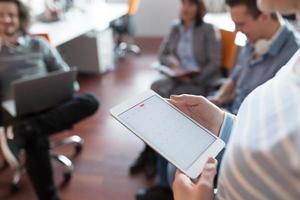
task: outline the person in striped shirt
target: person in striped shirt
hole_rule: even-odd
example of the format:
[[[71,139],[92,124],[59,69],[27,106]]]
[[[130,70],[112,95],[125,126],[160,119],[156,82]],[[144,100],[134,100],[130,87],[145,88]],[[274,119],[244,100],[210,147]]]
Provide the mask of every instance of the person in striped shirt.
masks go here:
[[[203,97],[186,95],[171,97],[171,102],[180,109],[203,125],[208,129],[223,139],[227,144],[226,150],[220,168],[218,181],[217,192],[213,193],[213,180],[216,173],[217,161],[210,157],[198,181],[194,183],[186,176],[180,172],[177,172],[173,186],[175,200],[232,199],[300,199],[300,108],[299,104],[300,100],[300,51],[299,49],[286,65],[279,71],[275,77],[253,91],[245,100],[242,104],[236,117],[221,110]],[[300,0],[258,0],[259,5],[262,10],[269,12],[279,11],[284,13],[297,10],[300,14]]]

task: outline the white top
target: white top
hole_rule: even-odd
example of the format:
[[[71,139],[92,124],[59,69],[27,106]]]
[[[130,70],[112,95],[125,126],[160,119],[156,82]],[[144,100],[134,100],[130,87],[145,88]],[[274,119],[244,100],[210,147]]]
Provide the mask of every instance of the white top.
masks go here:
[[[242,105],[237,116],[227,147],[222,163],[220,171],[217,199],[299,199],[300,197],[300,76],[294,72],[295,65],[299,65],[300,55],[300,51],[298,51],[287,65],[278,72],[277,76],[255,90],[246,99]]]

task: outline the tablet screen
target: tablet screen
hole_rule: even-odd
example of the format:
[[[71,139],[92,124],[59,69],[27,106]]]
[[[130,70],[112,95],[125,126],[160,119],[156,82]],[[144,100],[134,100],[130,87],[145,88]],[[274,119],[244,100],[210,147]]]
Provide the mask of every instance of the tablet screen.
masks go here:
[[[136,131],[143,136],[146,140],[151,141],[151,143],[165,155],[177,163],[176,164],[187,170],[216,139],[191,120],[171,106],[155,94],[144,101],[117,116],[122,120],[132,129]]]

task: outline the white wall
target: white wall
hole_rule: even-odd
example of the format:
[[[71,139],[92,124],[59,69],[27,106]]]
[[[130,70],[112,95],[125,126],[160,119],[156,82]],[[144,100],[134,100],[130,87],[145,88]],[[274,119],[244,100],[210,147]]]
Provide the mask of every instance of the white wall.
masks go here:
[[[170,30],[170,25],[172,21],[178,17],[179,10],[180,0],[141,0],[140,5],[138,11],[135,16],[134,21],[135,19],[135,35],[144,37],[161,37],[166,35]]]

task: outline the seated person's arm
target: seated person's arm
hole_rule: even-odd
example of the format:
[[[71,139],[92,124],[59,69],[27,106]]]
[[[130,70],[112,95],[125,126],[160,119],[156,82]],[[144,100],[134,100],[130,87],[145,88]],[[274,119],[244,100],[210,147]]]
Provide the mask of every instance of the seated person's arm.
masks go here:
[[[70,68],[65,62],[62,58],[58,51],[53,47],[45,40],[41,39],[40,42],[41,48],[44,55],[44,60],[46,64],[48,72],[50,72],[58,70],[67,70]],[[79,91],[80,87],[78,82],[76,80],[74,83],[74,91]]]
[[[50,45],[46,40],[40,39],[40,43],[42,52],[44,56],[44,60],[46,64],[48,72],[59,70],[68,70],[69,68],[69,67],[62,58],[61,56],[55,48],[51,46]]]
[[[208,97],[209,100],[218,106],[223,106],[231,102],[233,99],[235,95],[235,82],[231,79],[229,78],[221,87],[214,96],[210,97]]]
[[[201,67],[201,72],[194,80],[199,84],[206,84],[212,80],[216,75],[217,74],[219,74],[221,65],[222,65],[222,51],[220,39],[220,33],[212,27],[205,31],[206,32],[204,40],[207,42],[205,49],[206,48],[205,52],[206,52],[207,61],[205,65]]]
[[[173,68],[173,69],[180,68],[180,61],[176,58],[175,53],[176,49],[175,48],[176,44],[175,46],[176,41],[175,40],[178,30],[176,29],[176,25],[171,26],[171,30],[167,36],[164,39],[160,47],[159,53],[158,57],[160,64]]]
[[[244,57],[243,51],[240,51],[236,61],[236,63],[227,81],[224,83],[215,96],[212,97],[208,97],[212,102],[218,106],[224,106],[229,103],[233,100],[235,96],[236,84],[239,78],[244,67],[244,66],[240,64]]]

